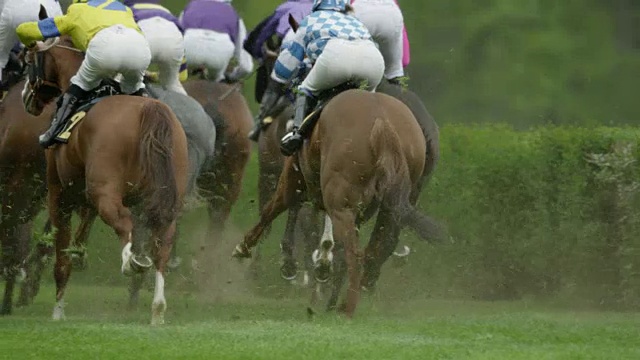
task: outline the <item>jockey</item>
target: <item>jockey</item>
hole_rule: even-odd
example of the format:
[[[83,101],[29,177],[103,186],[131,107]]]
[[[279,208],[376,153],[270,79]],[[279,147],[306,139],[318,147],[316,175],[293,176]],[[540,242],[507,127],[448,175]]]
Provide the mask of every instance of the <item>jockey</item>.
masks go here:
[[[263,45],[275,35],[278,42],[276,46],[285,45],[285,37],[292,38],[292,33],[288,19],[290,14],[298,21],[310,14],[313,0],[288,0],[276,8],[274,13],[260,23],[248,36],[244,43],[244,47],[254,58],[260,62],[264,60],[264,52]],[[256,101],[261,102],[266,85],[267,87],[269,75],[265,67],[262,64],[258,69],[257,73],[255,93]],[[266,110],[263,106],[260,113],[254,120],[254,128],[249,134],[249,138],[254,141],[257,141],[261,130],[261,121],[267,114],[263,112]]]
[[[383,76],[384,70],[384,59],[373,42],[367,28],[355,17],[345,14],[348,0],[314,0],[311,14],[301,21],[292,41],[279,55],[271,76],[280,85],[266,90],[282,93],[284,85],[292,79],[303,61],[306,54],[312,67],[298,89],[295,104],[294,128],[281,139],[281,151],[286,156],[290,156],[302,146],[303,139],[298,130],[302,124],[305,115],[308,98],[346,82],[350,80],[364,81],[368,90],[374,91]],[[274,104],[265,104],[270,108]]]
[[[184,53],[183,31],[179,21],[170,11],[159,4],[161,0],[123,0],[124,4],[130,7],[139,26],[148,41],[152,56],[151,63],[158,65],[158,79],[160,84],[167,89],[187,95],[180,81],[186,81],[188,75]]]
[[[4,91],[6,90],[2,78],[2,72],[8,64],[11,59],[11,50],[18,41],[18,37],[16,34],[16,29],[21,23],[31,21],[38,21],[42,6],[45,10],[48,16],[58,16],[63,14],[60,5],[57,0],[22,0],[18,1],[12,0],[0,0],[0,87]]]
[[[378,44],[385,61],[385,71],[384,76],[391,84],[400,85],[400,80],[404,75],[403,67],[407,67],[409,60],[409,46],[402,13],[396,0],[351,0],[351,4],[355,12],[355,16],[365,24],[374,40]]]
[[[71,79],[69,89],[58,99],[58,109],[50,127],[39,139],[41,146],[48,147],[54,143],[55,137],[64,125],[66,118],[72,114],[80,101],[105,78],[111,78],[119,73],[124,75],[120,84],[122,93],[143,96],[147,96],[143,80],[144,73],[150,63],[151,55],[148,43],[135,21],[131,9],[116,0],[74,0],[68,9],[66,15],[49,18],[36,22],[22,23],[16,30],[20,41],[28,47],[35,46],[36,41],[57,37],[61,35],[69,35],[75,47],[85,53],[85,57],[78,71]]]
[[[276,35],[281,44],[282,40],[290,29],[290,25],[288,21],[289,14],[299,21],[311,13],[311,9],[313,4],[313,0],[288,0],[276,8],[274,13],[260,23],[248,36],[244,43],[244,48],[257,60],[261,61],[264,57],[263,48],[263,44],[274,35]]]
[[[231,0],[190,0],[180,17],[181,23],[185,31],[184,39],[186,60],[189,67],[203,67],[213,74],[213,81],[219,81],[226,79],[231,82],[240,80],[253,71],[252,57],[241,47],[246,35],[246,29],[244,23],[235,10],[230,4]],[[237,65],[228,70],[231,59],[237,60]]]

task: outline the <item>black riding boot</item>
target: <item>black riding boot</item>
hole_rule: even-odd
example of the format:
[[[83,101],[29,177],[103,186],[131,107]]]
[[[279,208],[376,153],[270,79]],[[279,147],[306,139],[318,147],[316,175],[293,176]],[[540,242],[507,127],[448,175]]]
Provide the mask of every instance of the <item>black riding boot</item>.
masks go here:
[[[298,94],[296,98],[295,107],[294,123],[292,131],[286,134],[281,140],[280,149],[282,154],[289,157],[299,149],[300,149],[303,143],[303,138],[299,131],[306,113],[308,97],[304,94]]]
[[[267,115],[274,107],[278,101],[282,94],[282,85],[273,80],[270,79],[268,86],[262,98],[259,113],[254,119],[254,127],[248,135],[249,139],[257,143],[261,131],[263,126],[262,121]]]
[[[53,119],[49,129],[39,137],[39,143],[42,147],[47,148],[55,143],[55,138],[65,125],[67,120],[75,111],[78,103],[87,93],[77,85],[72,84],[58,101],[58,109],[54,118]]]
[[[397,78],[387,79],[387,81],[388,83],[401,89],[402,90],[405,88],[404,77],[395,77]]]

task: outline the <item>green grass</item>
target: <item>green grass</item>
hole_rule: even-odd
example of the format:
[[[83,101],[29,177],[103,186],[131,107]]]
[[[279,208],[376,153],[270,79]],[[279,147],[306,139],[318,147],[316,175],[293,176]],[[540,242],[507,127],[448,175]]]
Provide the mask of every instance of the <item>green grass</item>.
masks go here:
[[[640,316],[635,314],[607,313],[585,311],[575,312],[531,305],[525,302],[495,303],[413,299],[391,303],[376,296],[364,299],[355,319],[347,320],[336,315],[321,313],[312,320],[307,319],[305,311],[306,299],[301,289],[281,300],[259,298],[247,291],[245,296],[215,301],[172,288],[167,293],[168,306],[167,325],[153,328],[149,324],[151,294],[144,290],[139,309],[128,311],[125,307],[126,290],[122,287],[103,287],[71,284],[67,297],[66,320],[59,322],[50,320],[54,289],[49,285],[45,286],[33,305],[16,311],[14,316],[0,319],[0,359],[52,358],[79,359],[97,358],[238,359],[634,359],[640,358]]]

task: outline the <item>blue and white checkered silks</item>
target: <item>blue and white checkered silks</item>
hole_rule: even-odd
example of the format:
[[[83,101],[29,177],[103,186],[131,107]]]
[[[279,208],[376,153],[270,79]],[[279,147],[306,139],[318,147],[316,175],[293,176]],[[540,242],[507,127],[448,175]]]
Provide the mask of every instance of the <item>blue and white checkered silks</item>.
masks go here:
[[[323,10],[344,11],[348,2],[347,0],[315,0],[312,7],[312,11]]]
[[[283,49],[278,57],[271,77],[278,82],[285,83],[291,80],[295,73],[295,71],[306,55],[312,65],[322,53],[328,41],[332,39],[355,40],[371,40],[371,36],[365,25],[356,18],[352,16],[337,12],[331,11],[318,11],[312,13],[303,19],[291,42],[288,47]]]

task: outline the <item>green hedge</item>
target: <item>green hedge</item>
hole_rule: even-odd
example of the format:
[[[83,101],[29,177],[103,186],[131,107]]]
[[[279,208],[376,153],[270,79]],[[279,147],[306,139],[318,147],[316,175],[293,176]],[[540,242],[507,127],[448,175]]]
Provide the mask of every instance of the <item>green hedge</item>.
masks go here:
[[[638,231],[639,208],[637,187],[640,176],[637,160],[640,153],[637,146],[640,130],[628,128],[542,128],[527,132],[516,132],[505,126],[481,127],[447,126],[442,129],[442,160],[431,185],[423,195],[422,204],[428,211],[448,224],[453,244],[432,247],[426,255],[441,266],[427,269],[436,277],[447,280],[450,287],[479,298],[502,299],[518,298],[528,295],[568,294],[588,300],[609,305],[637,306],[640,302],[640,267]]]

